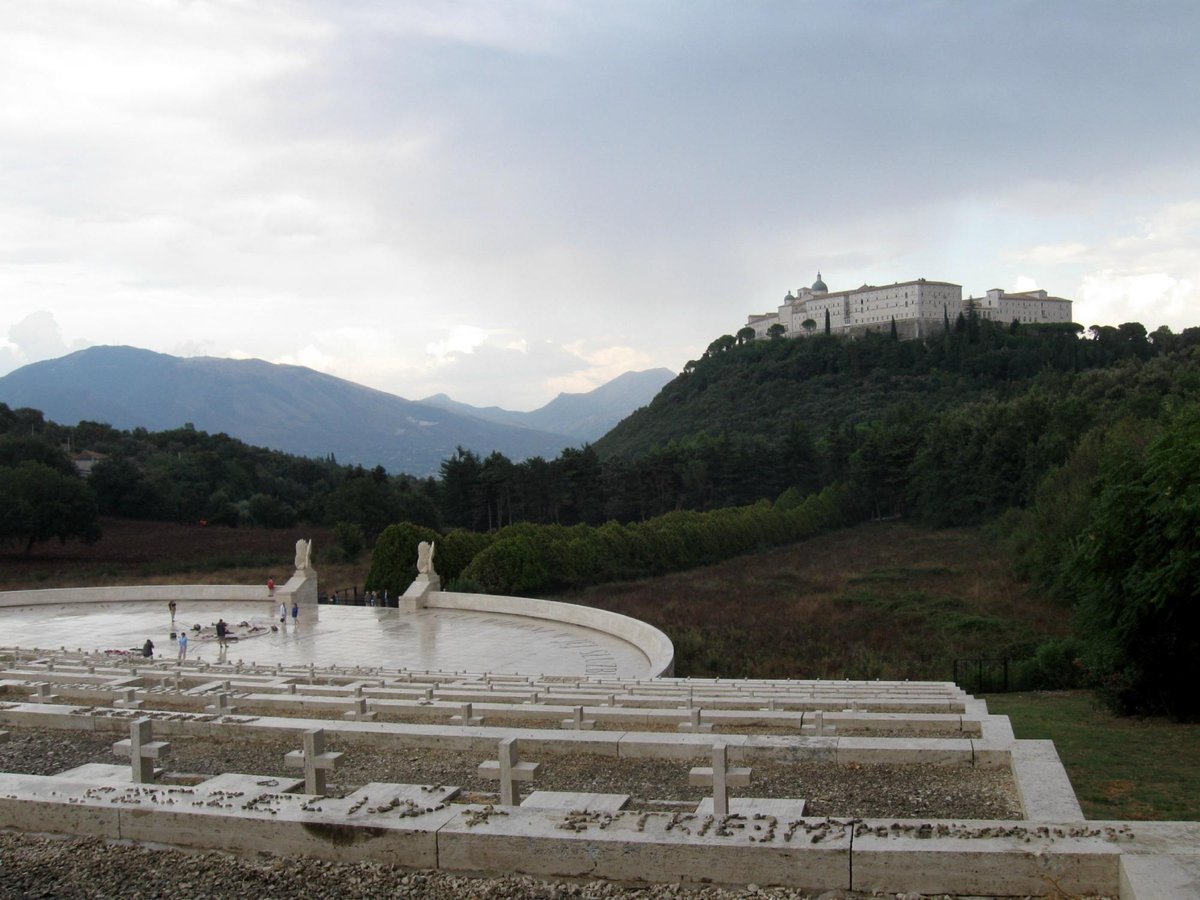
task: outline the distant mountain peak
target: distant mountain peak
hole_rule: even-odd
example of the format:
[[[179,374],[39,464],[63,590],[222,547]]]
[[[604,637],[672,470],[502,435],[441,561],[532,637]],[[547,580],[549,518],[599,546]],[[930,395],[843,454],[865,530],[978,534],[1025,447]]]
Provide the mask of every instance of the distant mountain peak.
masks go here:
[[[101,345],[77,351],[57,359],[33,363],[0,378],[0,401],[10,406],[39,408],[48,419],[68,425],[84,420],[104,422],[122,429],[171,430],[191,422],[198,430],[227,433],[248,443],[308,457],[325,458],[332,452],[341,461],[419,475],[433,475],[459,445],[485,456],[495,450],[517,461],[533,456],[555,457],[566,447],[593,440],[637,407],[647,404],[661,384],[649,391],[653,381],[614,403],[611,386],[636,373],[628,373],[590,393],[562,396],[533,413],[515,413],[497,408],[477,409],[440,394],[419,403],[301,366],[276,364],[259,359],[236,359],[202,356],[185,358],[125,345]]]
[[[424,398],[421,402],[498,424],[516,425],[562,435],[580,443],[590,442],[599,438],[632,412],[649,403],[662,387],[675,377],[675,373],[665,367],[637,372],[627,372],[588,392],[574,393],[562,392],[544,406],[529,412],[512,411],[497,407],[477,407],[454,400],[443,393]]]

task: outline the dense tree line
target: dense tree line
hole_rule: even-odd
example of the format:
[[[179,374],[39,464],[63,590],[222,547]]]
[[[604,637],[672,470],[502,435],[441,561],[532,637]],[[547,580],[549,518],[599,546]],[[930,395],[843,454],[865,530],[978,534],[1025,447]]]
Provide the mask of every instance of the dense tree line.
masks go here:
[[[445,534],[406,522],[385,529],[375,546],[366,588],[399,594],[413,581],[419,541],[436,541],[435,567],[444,582],[454,590],[523,596],[681,570],[796,541],[861,519],[861,500],[849,486],[835,484],[807,497],[699,512],[679,511],[624,525],[613,520],[601,526],[516,524],[488,533],[455,531]]]
[[[1080,440],[1064,462],[1042,478],[1028,507],[1010,510],[994,527],[1008,542],[1019,572],[1036,580],[1073,615],[1075,637],[1056,648],[1053,674],[1063,685],[1090,684],[1117,713],[1167,714],[1181,719],[1200,720],[1200,701],[1191,682],[1200,648],[1200,606],[1196,580],[1200,567],[1200,401],[1168,397],[1157,417],[1131,413],[1100,422]]]
[[[97,515],[230,526],[288,527],[301,522],[322,525],[347,524],[340,532],[349,546],[375,536],[390,523],[404,520],[439,525],[433,483],[405,476],[391,476],[382,469],[340,465],[331,459],[315,460],[254,447],[223,434],[211,435],[188,426],[163,432],[125,431],[89,421],[70,427],[47,422],[38,410],[12,409],[0,403],[0,472],[8,484],[30,484],[34,465],[58,475],[59,494],[72,489],[90,503],[92,526],[77,525],[69,537],[96,538]],[[91,450],[104,455],[85,479],[79,477],[67,448]],[[0,524],[27,516],[13,491],[0,492]],[[15,543],[23,529],[5,523],[4,537]],[[44,495],[50,483],[42,472],[40,485]]]

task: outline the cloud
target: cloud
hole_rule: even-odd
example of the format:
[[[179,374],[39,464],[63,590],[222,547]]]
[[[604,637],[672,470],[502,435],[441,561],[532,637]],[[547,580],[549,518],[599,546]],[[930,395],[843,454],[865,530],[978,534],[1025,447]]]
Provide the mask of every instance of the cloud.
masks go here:
[[[27,316],[8,330],[9,340],[27,360],[32,361],[52,358],[63,355],[67,350],[67,346],[63,339],[61,329],[53,314],[44,310],[39,310]]]
[[[1083,278],[1075,308],[1075,319],[1082,324],[1118,324],[1129,321],[1140,321],[1149,331],[1164,323],[1177,331],[1197,324],[1196,310],[1200,305],[1200,291],[1194,279],[1176,277],[1164,272],[1129,274],[1106,270]]]
[[[485,343],[488,339],[488,332],[484,329],[475,326],[461,325],[452,327],[450,334],[441,340],[430,343],[426,347],[426,352],[432,356],[440,363],[451,363],[457,358],[464,354],[470,354]]]
[[[9,327],[7,343],[0,343],[0,375],[31,363],[59,357],[69,352],[88,346],[89,342],[76,340],[69,345],[63,338],[62,331],[54,314],[45,310],[36,310]]]
[[[1122,321],[1148,292],[1176,311],[1200,276],[1189,255],[1196,242],[1198,117],[1182,115],[1200,71],[1192,43],[1200,11],[1193,2],[1111,7],[1093,17],[1068,17],[1055,4],[899,4],[570,4],[555,0],[474,0],[389,4],[120,3],[46,0],[14,9],[0,35],[0,297],[0,335],[32,310],[50,310],[68,333],[167,351],[249,355],[310,366],[409,397],[443,390],[461,400],[518,407],[543,404],[558,390],[587,390],[622,367],[679,366],[822,270],[834,289],[920,277],[961,281],[968,291],[1029,280]],[[12,341],[0,344],[0,367],[25,358]],[[937,54],[896,54],[897,46],[939,46]]]
[[[1022,254],[1021,258],[1040,265],[1051,264],[1059,264],[1085,258],[1091,248],[1079,242],[1070,242],[1055,245],[1039,245],[1031,248]]]

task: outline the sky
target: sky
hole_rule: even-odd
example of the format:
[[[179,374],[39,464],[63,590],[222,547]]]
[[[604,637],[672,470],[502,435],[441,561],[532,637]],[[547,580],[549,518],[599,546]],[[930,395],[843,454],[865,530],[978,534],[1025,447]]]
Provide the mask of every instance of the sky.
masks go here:
[[[126,344],[183,356],[253,357],[310,367],[415,400],[441,391],[470,404],[536,409],[562,391],[587,391],[628,370],[682,366],[820,273],[832,291],[923,277],[962,284],[965,294],[1038,288],[1074,300],[1074,319],[1085,326],[1140,321],[1148,328],[1200,326],[1200,3],[1042,0],[980,2],[451,0],[13,0],[0,6],[0,373],[97,344]]]

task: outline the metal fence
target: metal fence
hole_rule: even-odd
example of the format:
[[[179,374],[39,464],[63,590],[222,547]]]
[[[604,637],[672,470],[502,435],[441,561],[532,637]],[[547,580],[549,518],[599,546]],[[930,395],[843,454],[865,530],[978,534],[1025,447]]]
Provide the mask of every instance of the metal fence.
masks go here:
[[[1010,659],[1006,658],[974,658],[954,659],[953,682],[962,689],[975,694],[1005,692],[1009,691],[1009,669]]]

